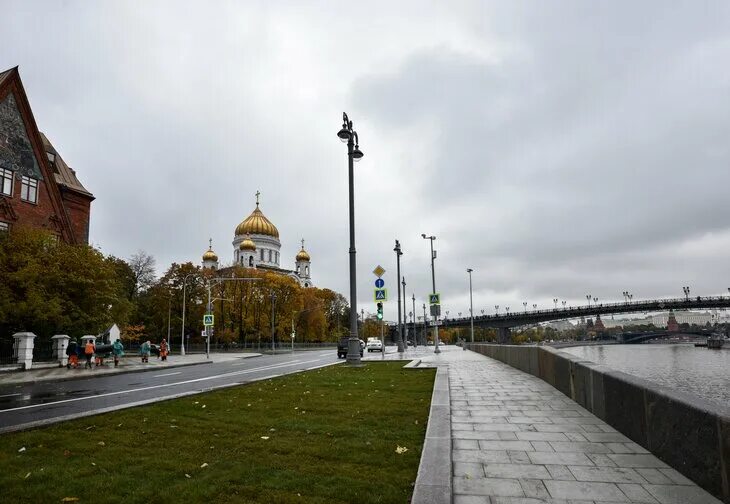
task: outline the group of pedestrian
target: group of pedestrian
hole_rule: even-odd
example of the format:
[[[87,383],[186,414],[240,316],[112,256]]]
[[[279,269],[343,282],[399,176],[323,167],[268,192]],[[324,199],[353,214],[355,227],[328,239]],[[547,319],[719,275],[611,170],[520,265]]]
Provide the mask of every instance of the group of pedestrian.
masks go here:
[[[97,353],[97,348],[95,342],[89,338],[83,346],[74,339],[71,339],[65,353],[68,357],[67,368],[78,368],[80,356],[83,355],[85,359],[85,363],[84,367],[90,369],[94,367],[103,366],[104,353]],[[124,354],[123,345],[121,340],[115,340],[111,346],[111,352],[114,358],[114,366],[117,367],[121,358]],[[94,359],[94,365],[92,365],[92,359]]]
[[[104,352],[98,352],[94,341],[88,338],[83,345],[72,339],[69,344],[66,350],[66,354],[68,358],[67,368],[78,368],[80,364],[80,359],[83,354],[85,361],[84,368],[93,368],[92,359],[94,360],[95,366],[103,366]],[[115,340],[111,346],[111,350],[114,360],[114,367],[118,367],[121,357],[124,357],[124,348],[121,340]],[[152,343],[148,340],[140,345],[139,351],[142,363],[148,363],[150,354],[152,350]],[[169,346],[165,338],[163,338],[158,348],[158,359],[166,362],[169,352]]]

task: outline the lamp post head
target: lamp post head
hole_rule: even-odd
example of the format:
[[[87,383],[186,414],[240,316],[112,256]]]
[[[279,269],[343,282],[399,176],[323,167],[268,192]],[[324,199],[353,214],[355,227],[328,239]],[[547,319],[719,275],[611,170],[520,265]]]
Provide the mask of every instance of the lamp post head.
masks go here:
[[[473,272],[473,269],[469,268],[468,267],[466,271],[470,274]]]
[[[343,143],[346,143],[350,138],[350,133],[346,128],[343,124],[343,126],[341,129],[337,134],[337,135]]]
[[[353,152],[353,160],[356,162],[358,162],[364,155],[360,149],[359,150],[359,146],[356,146]]]
[[[395,251],[397,255],[402,255],[401,249],[400,245],[399,240],[396,239],[395,242],[395,246],[393,250]]]

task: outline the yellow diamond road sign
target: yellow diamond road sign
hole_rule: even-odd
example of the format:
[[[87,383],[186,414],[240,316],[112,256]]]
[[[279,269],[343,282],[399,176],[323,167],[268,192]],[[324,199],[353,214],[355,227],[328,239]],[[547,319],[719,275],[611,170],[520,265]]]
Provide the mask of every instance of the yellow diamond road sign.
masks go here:
[[[378,265],[373,271],[374,274],[379,278],[383,276],[383,275],[386,271],[382,266]]]

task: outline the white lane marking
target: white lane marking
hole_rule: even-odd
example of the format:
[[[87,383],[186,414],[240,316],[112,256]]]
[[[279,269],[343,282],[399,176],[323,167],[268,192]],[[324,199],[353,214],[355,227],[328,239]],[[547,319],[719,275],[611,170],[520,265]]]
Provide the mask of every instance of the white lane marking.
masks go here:
[[[170,376],[180,374],[183,372],[179,371],[178,372],[164,373],[166,374],[153,375],[153,378],[160,377]]]
[[[0,395],[0,398],[4,397],[8,397],[17,396],[21,395],[21,393],[11,393],[13,394],[8,394]]]
[[[243,361],[245,362],[237,362],[230,365],[232,366],[238,366],[247,364],[247,362]],[[294,359],[296,360],[289,361],[288,364],[292,364],[296,363],[301,362],[301,359]]]
[[[1,410],[0,414],[15,411],[59,404],[110,396],[119,395],[142,391],[168,387],[216,379],[232,376],[251,373],[263,370],[271,369],[290,366],[292,363],[281,363],[283,364],[273,365],[232,372],[206,377],[165,384],[144,387],[95,395],[36,404]],[[317,362],[316,358],[315,360],[305,361],[302,364]]]
[[[278,374],[274,374],[272,375],[266,376],[259,379],[261,381],[267,380],[273,378],[275,378],[280,376],[282,376]]]

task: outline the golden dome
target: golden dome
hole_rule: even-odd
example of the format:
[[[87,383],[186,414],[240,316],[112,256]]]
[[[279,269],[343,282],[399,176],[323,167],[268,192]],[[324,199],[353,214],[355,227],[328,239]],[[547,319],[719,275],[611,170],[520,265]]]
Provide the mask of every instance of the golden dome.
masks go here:
[[[305,251],[304,246],[304,239],[302,239],[301,242],[301,249],[296,256],[295,260],[298,262],[301,261],[311,261],[310,255]]]
[[[202,257],[203,262],[204,261],[210,261],[217,262],[218,260],[218,256],[212,250],[212,248],[208,248],[210,249],[204,253]]]
[[[236,236],[248,234],[255,234],[272,236],[278,238],[279,238],[279,232],[275,225],[268,220],[259,209],[258,196],[259,193],[257,193],[256,209],[243,221],[236,227],[235,234]]]
[[[247,235],[245,239],[241,242],[239,246],[240,250],[256,251],[256,247],[255,243],[251,240],[249,235]]]

